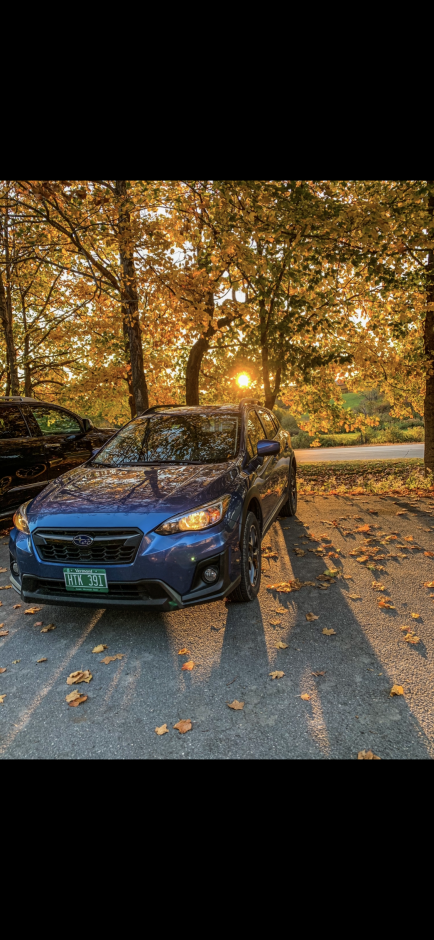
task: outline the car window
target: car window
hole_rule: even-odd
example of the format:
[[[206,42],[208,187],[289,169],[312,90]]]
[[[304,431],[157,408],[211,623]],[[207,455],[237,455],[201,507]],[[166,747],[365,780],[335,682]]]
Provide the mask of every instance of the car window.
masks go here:
[[[25,420],[19,408],[15,406],[6,406],[0,408],[0,439],[16,438],[29,436],[29,434]]]
[[[139,418],[132,422],[103,447],[95,458],[94,463],[108,464],[114,466],[159,463],[218,463],[233,459],[237,454],[239,446],[239,430],[240,420],[238,415],[214,415],[207,413],[195,413],[187,415],[160,415]]]
[[[40,429],[43,435],[78,433],[82,430],[80,425],[76,418],[67,412],[40,406],[32,406],[30,410]]]
[[[277,432],[272,419],[270,415],[266,412],[262,410],[257,410],[265,430],[265,434],[266,438],[270,440],[274,438]]]
[[[249,411],[247,423],[247,432],[246,439],[248,455],[252,458],[257,455],[257,442],[264,439],[264,431],[261,423],[255,411]]]

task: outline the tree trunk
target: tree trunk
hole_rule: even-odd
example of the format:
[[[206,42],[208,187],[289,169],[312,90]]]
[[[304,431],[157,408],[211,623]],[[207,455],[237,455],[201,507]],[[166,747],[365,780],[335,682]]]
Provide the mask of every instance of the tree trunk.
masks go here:
[[[121,267],[121,305],[123,320],[128,334],[131,368],[131,379],[136,413],[140,414],[149,407],[148,392],[144,370],[142,339],[139,317],[139,310],[136,275],[133,253],[133,242],[130,213],[126,204],[127,192],[126,181],[115,181],[116,193],[119,198],[119,252]]]
[[[131,416],[131,418],[135,418],[137,414],[133,389],[131,373],[131,367],[130,352],[128,328],[124,318],[122,319],[123,328],[124,343],[125,355],[125,360],[127,368],[127,376],[126,380],[128,384],[129,400],[129,405]]]
[[[425,471],[430,471],[434,473],[434,250],[429,248],[426,276],[426,291],[427,309],[424,334],[424,343],[427,360],[426,389],[424,407],[425,429]],[[427,181],[430,190],[428,206],[432,224],[429,234],[432,239],[432,230],[434,226],[434,181]]]
[[[29,363],[30,353],[30,349],[29,334],[27,329],[26,308],[24,296],[22,299],[22,311],[24,331],[24,366],[25,388],[24,393],[26,397],[32,397],[32,380],[31,371]]]
[[[5,336],[7,355],[8,379],[9,392],[13,395],[19,395],[19,380],[13,334],[12,314],[11,305],[8,301],[5,291],[1,271],[0,274],[0,320]]]
[[[203,333],[190,350],[186,371],[186,404],[193,406],[199,405],[199,382],[200,370],[203,358],[209,347],[210,341],[216,330],[212,325],[211,321],[214,316],[214,294],[208,293],[206,300],[206,310],[210,318],[210,322],[207,330]]]

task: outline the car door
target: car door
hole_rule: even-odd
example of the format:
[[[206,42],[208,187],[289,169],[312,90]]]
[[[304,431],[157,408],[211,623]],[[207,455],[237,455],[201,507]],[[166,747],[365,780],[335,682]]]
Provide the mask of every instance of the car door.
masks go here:
[[[89,459],[92,454],[92,442],[86,438],[85,432],[77,416],[70,412],[53,406],[39,405],[27,405],[29,420],[42,439],[47,463],[47,479],[51,480],[74,468],[79,466]]]
[[[47,462],[43,445],[39,435],[35,437],[31,434],[29,428],[19,405],[5,404],[0,404],[0,517],[12,513],[25,501],[36,496],[47,481]]]
[[[278,474],[278,497],[281,498],[288,488],[289,474],[289,470],[291,458],[291,442],[289,433],[283,429],[275,415],[269,415],[275,427],[275,434],[274,439],[280,443],[280,451],[276,461],[276,470]]]
[[[272,480],[273,456],[263,458],[262,463],[256,470],[256,478],[254,483],[259,493],[261,501],[262,516],[265,523],[271,514],[273,510],[275,502],[275,496],[273,491]],[[246,447],[248,455],[251,459],[257,456],[257,445],[259,441],[266,439],[266,434],[263,426],[255,410],[252,409],[248,411],[246,430]]]
[[[283,479],[282,466],[283,462],[279,454],[275,455],[270,455],[264,462],[264,472],[267,476],[267,487],[270,497],[270,513],[273,512],[283,493],[284,483]],[[256,408],[258,415],[264,428],[264,439],[271,440],[278,440],[277,430],[272,417],[265,409]]]

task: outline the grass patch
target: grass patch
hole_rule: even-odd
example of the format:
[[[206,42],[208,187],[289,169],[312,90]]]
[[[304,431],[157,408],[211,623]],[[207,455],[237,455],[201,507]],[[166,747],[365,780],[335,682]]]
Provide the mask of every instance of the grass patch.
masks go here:
[[[434,496],[434,481],[432,476],[425,476],[423,459],[412,458],[412,459],[380,461],[349,461],[305,464],[299,465],[297,472],[299,496],[328,494],[333,495],[361,495],[366,494],[391,495]]]

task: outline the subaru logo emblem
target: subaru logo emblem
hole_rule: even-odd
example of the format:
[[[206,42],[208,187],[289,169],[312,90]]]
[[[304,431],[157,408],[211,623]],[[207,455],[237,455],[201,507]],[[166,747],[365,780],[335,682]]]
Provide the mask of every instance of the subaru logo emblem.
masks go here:
[[[88,535],[78,535],[73,538],[73,543],[78,546],[85,547],[89,546],[93,543],[93,538]]]

